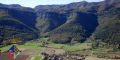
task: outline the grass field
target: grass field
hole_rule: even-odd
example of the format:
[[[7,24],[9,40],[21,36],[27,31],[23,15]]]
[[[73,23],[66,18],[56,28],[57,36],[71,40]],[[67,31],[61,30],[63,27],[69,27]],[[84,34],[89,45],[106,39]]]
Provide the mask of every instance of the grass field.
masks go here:
[[[44,47],[39,46],[42,44],[38,42],[29,42],[23,45],[17,45],[19,49],[20,48],[24,48],[35,49],[35,48],[43,50],[42,49],[44,50]]]
[[[67,44],[58,44],[52,43],[47,45],[54,48],[61,48],[65,50],[66,51],[71,51],[69,52],[76,51],[77,51],[85,49],[90,48],[90,46],[88,46],[88,43],[84,43],[71,45]],[[15,45],[19,48],[23,48],[30,49],[37,49],[44,50],[45,48],[46,47],[41,47],[42,43],[40,42],[29,42],[27,43],[23,44],[25,45]],[[0,48],[2,51],[5,51],[9,49],[10,48],[10,44],[9,46],[7,46]]]
[[[78,51],[89,48],[88,43],[74,44],[75,45],[65,44],[60,44],[50,43],[49,42],[48,47],[41,47],[41,44],[42,46],[43,42],[47,42],[47,40],[46,38],[45,40],[44,38],[43,41],[44,39],[45,41],[46,39],[46,41],[41,42],[42,41],[34,42],[28,42],[22,45],[16,45],[18,49],[27,49],[24,51],[22,51],[21,55],[22,53],[27,54],[33,56],[33,57],[29,59],[36,60],[40,60],[41,58],[40,54],[39,56],[40,53],[48,50],[48,51],[52,50],[50,51],[55,50],[57,51],[55,52],[56,54],[59,53],[60,54],[62,52],[67,51],[71,52]],[[2,51],[3,52],[9,50],[9,48],[12,46],[10,45],[8,46],[7,46],[0,48]],[[49,47],[53,47],[51,48],[47,48]],[[60,49],[62,50],[59,50]]]
[[[24,48],[22,49],[26,49],[27,50],[22,52],[24,53],[28,53],[28,55],[32,55],[34,57],[33,60],[40,60],[41,58],[40,54],[39,56],[40,53],[48,50],[48,51],[52,50],[56,50],[56,53],[60,53],[58,52],[62,53],[60,52],[63,51],[72,52],[72,53],[76,52],[80,53],[84,55],[84,54],[91,55],[91,53],[98,54],[102,53],[107,54],[107,51],[113,50],[112,49],[98,48],[90,50],[86,51],[88,50],[85,51],[83,50],[91,48],[90,43],[83,43],[79,44],[81,43],[71,45],[69,44],[60,44],[50,43],[49,42],[48,47],[41,47],[41,46],[43,43],[39,41],[40,42],[28,42],[22,45],[15,45],[19,48],[18,49]],[[12,46],[10,45],[0,48],[1,51],[2,49],[2,52],[9,50],[9,48]],[[48,48],[51,47],[53,48]],[[66,58],[65,60],[67,60]],[[60,49],[62,50],[59,50]]]
[[[41,60],[43,59],[39,56],[35,56],[34,60]]]
[[[32,49],[39,49],[43,51],[45,48],[44,47],[40,47],[41,43],[37,42],[29,42],[23,45],[16,45],[19,50],[19,48]],[[9,48],[12,46],[10,45],[0,48],[1,51],[2,49],[2,52],[9,50]]]
[[[50,47],[57,48],[61,49],[61,48],[65,50],[66,51],[72,52],[73,51],[77,51],[90,48],[92,47],[87,45],[90,45],[92,43],[83,43],[79,44],[81,43],[71,45],[69,44],[61,44],[49,43],[48,46]],[[40,41],[41,41],[40,44],[42,44],[42,42],[48,42],[49,38],[41,38]]]
[[[113,50],[112,48],[94,48],[96,49],[92,49],[92,52],[95,54],[99,54],[103,53],[106,54],[110,51],[114,51]],[[116,50],[116,52],[117,52],[117,51]]]
[[[90,46],[88,46],[88,43],[82,43],[80,44],[76,44],[72,45],[66,44],[49,44],[49,46],[56,48],[61,48],[67,51],[73,52],[71,51],[77,51],[90,48]]]
[[[9,50],[10,46],[11,45],[0,48],[1,51],[3,52]]]

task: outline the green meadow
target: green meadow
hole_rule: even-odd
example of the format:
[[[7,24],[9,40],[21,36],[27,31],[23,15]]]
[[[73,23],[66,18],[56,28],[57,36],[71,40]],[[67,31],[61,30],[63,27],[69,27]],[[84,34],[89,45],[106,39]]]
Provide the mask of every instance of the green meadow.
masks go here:
[[[35,56],[34,60],[42,60],[41,56]]]
[[[85,49],[90,48],[90,46],[88,46],[88,43],[84,43],[71,45],[69,44],[59,44],[51,43],[47,45],[49,46],[47,47],[49,47],[63,49],[66,51],[72,52],[73,51],[79,51]],[[45,48],[48,48],[46,47],[44,47],[40,46],[44,43],[38,42],[29,42],[27,43],[23,44],[25,45],[15,45],[19,48],[23,48],[30,49],[39,49],[43,51]],[[10,45],[0,48],[2,51],[7,51],[10,47]]]
[[[74,45],[66,44],[56,44],[52,43],[54,44],[49,44],[49,46],[56,48],[60,48],[65,50],[66,51],[72,52],[75,51],[80,51],[81,50],[90,48],[90,46],[88,46],[88,43],[75,44]]]

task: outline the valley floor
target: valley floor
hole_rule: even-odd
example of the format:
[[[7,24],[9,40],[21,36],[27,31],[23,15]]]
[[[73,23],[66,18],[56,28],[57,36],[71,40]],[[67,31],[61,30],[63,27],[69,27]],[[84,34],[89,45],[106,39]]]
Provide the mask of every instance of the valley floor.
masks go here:
[[[79,55],[85,55],[85,60],[116,60],[114,59],[107,59],[99,58],[91,56],[89,55],[91,55],[91,51],[87,49],[90,49],[90,43],[85,43],[72,45],[64,44],[58,44],[50,43],[46,46],[42,46],[42,43],[40,42],[27,42],[29,43],[25,43],[24,45],[16,45],[18,48],[19,49],[22,51],[20,55],[16,60],[22,59],[21,58],[21,57],[26,59],[24,60],[43,60],[41,59],[45,56],[42,55],[42,53],[46,53],[50,55],[55,55],[53,54],[60,56],[58,55],[62,55],[66,54],[66,56],[75,57],[77,56],[74,54],[78,54],[77,58],[78,57],[82,57]],[[11,46],[6,46],[1,48],[0,49],[0,50],[5,51],[9,49],[10,47]],[[66,60],[70,60],[68,59],[63,59]],[[73,58],[72,60],[74,60]],[[118,60],[120,60],[119,58]]]

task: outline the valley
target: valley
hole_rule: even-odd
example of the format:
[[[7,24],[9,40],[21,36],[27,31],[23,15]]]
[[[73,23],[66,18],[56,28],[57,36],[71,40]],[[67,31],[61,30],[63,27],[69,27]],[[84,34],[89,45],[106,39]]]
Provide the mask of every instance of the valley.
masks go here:
[[[20,55],[20,56],[17,57],[16,60],[20,60],[18,59],[22,56],[25,56],[21,58],[27,57],[26,58],[26,59],[31,60],[38,60],[36,59],[41,60],[44,58],[41,58],[45,56],[41,54],[44,53],[50,54],[48,55],[51,56],[55,54],[56,55],[61,56],[65,59],[64,60],[72,59],[72,60],[77,58],[73,58],[73,56],[75,56],[82,57],[79,55],[83,55],[85,58],[85,60],[90,60],[90,59],[94,60],[98,59],[99,60],[103,60],[101,59],[106,60],[114,60],[116,59],[104,58],[99,58],[95,57],[98,56],[94,54],[97,53],[103,53],[107,54],[107,51],[107,50],[109,51],[110,49],[105,49],[106,48],[99,49],[95,49],[91,50],[91,43],[86,43],[88,42],[79,44],[72,45],[66,44],[62,44],[48,43],[47,46],[42,46],[45,44],[40,42],[42,41],[37,42],[39,41],[35,42],[30,42],[26,43],[23,45],[16,45],[18,49],[22,51]],[[11,45],[1,48],[0,49],[0,50],[4,51],[3,52],[8,50],[9,49]],[[114,54],[116,52],[112,53]],[[106,50],[106,52],[104,51],[105,50]],[[113,56],[115,55],[111,55]],[[101,52],[102,51],[104,52]],[[119,56],[119,53],[118,54]],[[70,57],[67,57],[68,56]]]
[[[62,5],[39,5],[34,8],[25,7],[18,5],[14,4],[12,5],[0,4],[0,49],[4,54],[11,46],[12,45],[16,45],[21,51],[21,55],[15,60],[19,59],[18,60],[22,57],[27,60],[48,60],[54,58],[63,60],[81,60],[79,59],[86,60],[113,60],[119,60],[120,58],[120,9],[120,0],[108,0],[110,1],[106,0],[105,1],[97,2],[85,2],[87,1],[78,2]]]

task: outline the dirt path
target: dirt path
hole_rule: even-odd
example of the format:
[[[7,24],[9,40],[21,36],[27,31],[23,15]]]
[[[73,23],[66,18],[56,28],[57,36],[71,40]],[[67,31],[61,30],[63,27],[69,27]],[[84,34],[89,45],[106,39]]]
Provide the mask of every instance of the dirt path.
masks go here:
[[[22,55],[18,56],[15,60],[25,60],[30,56],[26,55]]]
[[[88,58],[87,56],[85,60],[120,60],[120,59],[110,59],[98,58],[89,56]]]
[[[34,57],[33,57],[29,60],[34,60],[36,58]]]
[[[27,49],[25,48],[19,48],[19,50],[23,51]]]
[[[21,55],[31,55],[29,56],[39,55],[43,52],[42,51],[38,49],[27,49],[23,51],[22,51]]]
[[[31,56],[29,60],[34,60],[35,56],[40,56],[43,51],[42,51],[39,49],[30,49],[20,48],[21,52],[22,50],[21,55],[23,55],[17,58],[21,58],[23,56],[25,57],[22,59],[27,59],[29,55],[30,56]],[[51,55],[51,54],[55,54],[60,55],[65,53],[65,50],[61,49],[50,48],[46,48],[44,52],[45,52]],[[85,60],[117,60],[115,59],[108,59],[98,58],[90,56],[88,56],[88,58],[87,56]],[[119,60],[120,60],[120,59],[116,59]]]
[[[65,50],[61,49],[50,48],[46,48],[44,52],[50,55],[54,54],[59,55],[61,55],[65,53]]]
[[[40,49],[32,49],[20,48],[21,51],[20,56],[17,57],[16,60],[22,60],[20,59],[25,60],[34,60],[35,56],[40,56],[42,52]]]

